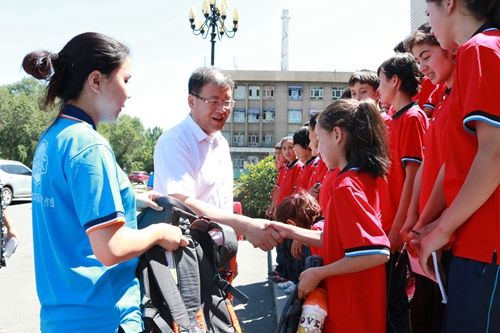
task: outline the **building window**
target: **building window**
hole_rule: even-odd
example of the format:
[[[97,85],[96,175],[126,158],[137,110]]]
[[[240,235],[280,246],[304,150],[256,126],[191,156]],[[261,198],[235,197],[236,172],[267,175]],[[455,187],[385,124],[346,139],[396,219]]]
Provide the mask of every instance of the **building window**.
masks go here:
[[[232,133],[223,131],[221,132],[223,136],[227,141],[227,142],[231,142],[231,134]]]
[[[313,100],[322,100],[323,98],[323,87],[317,86],[312,86],[310,89],[310,99]]]
[[[269,123],[274,122],[275,116],[275,111],[273,110],[263,110],[263,122],[265,123]]]
[[[289,100],[301,100],[302,98],[302,87],[300,86],[289,86],[288,88]]]
[[[233,95],[235,100],[244,100],[246,97],[246,86],[242,85],[238,85],[237,87],[236,85]]]
[[[248,136],[248,141],[247,145],[250,147],[255,147],[259,145],[259,133],[249,133]]]
[[[262,95],[263,99],[268,99],[266,100],[274,99],[274,86],[263,86],[263,91]]]
[[[248,156],[247,160],[248,162],[249,163],[254,165],[258,163],[259,161],[259,160],[258,156]]]
[[[233,160],[233,168],[237,168],[241,169],[244,168],[244,164],[245,162],[244,158],[241,156],[238,155],[234,156],[232,160]]]
[[[260,110],[258,109],[248,109],[248,123],[258,123],[259,121],[260,114]]]
[[[233,113],[234,123],[245,123],[245,113],[246,115],[245,109],[234,109]]]
[[[260,99],[260,86],[249,86],[248,99],[251,100],[256,100]]]
[[[274,139],[273,134],[269,133],[265,133],[263,137],[262,138],[262,142],[264,147],[273,147],[274,145]]]
[[[339,87],[334,86],[333,88],[332,86],[332,100],[336,100],[340,99],[345,89],[344,87]]]
[[[233,134],[233,146],[244,146],[245,144],[245,134],[240,132]]]
[[[293,124],[298,124],[302,123],[302,111],[298,109],[289,109],[288,112],[288,123]]]

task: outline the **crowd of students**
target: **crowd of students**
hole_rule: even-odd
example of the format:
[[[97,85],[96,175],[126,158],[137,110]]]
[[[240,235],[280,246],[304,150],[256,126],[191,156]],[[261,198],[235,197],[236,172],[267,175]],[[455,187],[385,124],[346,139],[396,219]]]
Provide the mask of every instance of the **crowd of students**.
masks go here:
[[[421,26],[400,44],[405,48],[382,63],[376,72],[365,70],[352,74],[345,96],[317,114],[291,137],[284,137],[276,148],[278,176],[267,215],[278,222],[272,225],[287,241],[278,248],[277,265],[271,276],[288,293],[298,284],[299,297],[304,297],[321,284],[328,291],[328,315],[323,332],[500,332],[500,293],[497,289],[500,272],[496,251],[500,248],[500,91],[495,81],[500,75],[500,6],[497,1],[477,0],[426,0],[429,23]],[[440,252],[444,268],[447,304],[443,304],[430,258],[433,251]],[[303,258],[311,252],[323,256],[324,266],[304,269]],[[412,270],[423,271],[424,275],[413,274]]]

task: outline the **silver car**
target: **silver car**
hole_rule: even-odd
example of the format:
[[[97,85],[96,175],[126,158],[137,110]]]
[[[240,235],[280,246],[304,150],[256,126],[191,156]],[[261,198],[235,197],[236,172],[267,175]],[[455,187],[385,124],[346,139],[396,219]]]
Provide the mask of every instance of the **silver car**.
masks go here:
[[[7,160],[0,160],[0,181],[3,185],[2,194],[2,199],[4,206],[9,205],[14,198],[23,198],[30,199],[32,194],[31,190],[32,174],[32,170],[22,163],[17,161]]]

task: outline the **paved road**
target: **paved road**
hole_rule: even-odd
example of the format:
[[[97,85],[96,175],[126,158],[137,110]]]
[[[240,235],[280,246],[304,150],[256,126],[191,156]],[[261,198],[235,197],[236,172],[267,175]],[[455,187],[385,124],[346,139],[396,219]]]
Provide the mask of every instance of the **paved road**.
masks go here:
[[[8,208],[19,237],[20,241],[17,251],[7,262],[7,267],[0,269],[0,333],[24,333],[39,332],[39,306],[35,289],[34,276],[31,220],[31,203],[16,203]],[[267,253],[253,248],[247,241],[241,241],[239,250],[238,259],[240,273],[233,283],[251,298],[247,305],[236,304],[235,308],[244,333],[263,332],[273,332],[276,326],[274,296],[272,286],[270,286],[267,277],[269,259]]]

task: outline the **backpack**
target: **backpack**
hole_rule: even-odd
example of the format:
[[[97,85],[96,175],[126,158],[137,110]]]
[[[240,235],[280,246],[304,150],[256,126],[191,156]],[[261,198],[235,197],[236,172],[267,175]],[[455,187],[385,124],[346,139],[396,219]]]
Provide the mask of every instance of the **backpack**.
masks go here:
[[[179,227],[189,241],[188,245],[169,253],[159,246],[154,246],[140,256],[137,271],[143,297],[142,304],[145,333],[173,332],[178,333],[242,333],[239,323],[231,303],[227,298],[229,292],[244,303],[248,302],[248,297],[235,288],[221,276],[220,269],[236,255],[238,242],[234,231],[223,228],[215,222],[203,217],[198,217],[184,204],[172,197],[162,197],[155,201],[165,209],[160,212],[147,208],[137,216],[138,228],[142,229],[154,223],[166,222]]]
[[[303,300],[298,298],[298,283],[294,289],[292,293],[288,296],[287,300],[283,308],[278,325],[276,329],[276,333],[296,333],[299,324],[302,311]],[[312,255],[305,258],[305,269],[313,267],[318,267],[323,265],[323,261],[321,256]]]

